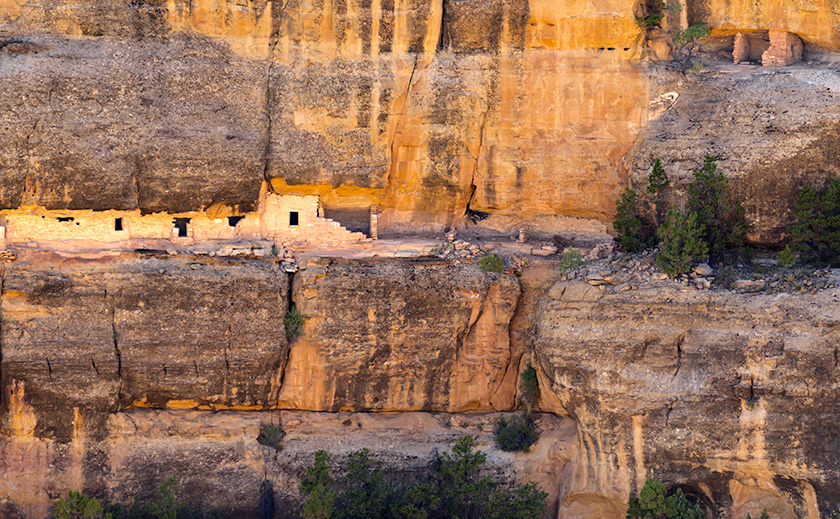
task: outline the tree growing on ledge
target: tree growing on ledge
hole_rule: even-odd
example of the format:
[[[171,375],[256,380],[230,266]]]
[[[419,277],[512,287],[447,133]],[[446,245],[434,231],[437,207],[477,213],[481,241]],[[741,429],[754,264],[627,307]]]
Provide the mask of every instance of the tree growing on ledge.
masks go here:
[[[700,510],[699,506],[690,503],[679,487],[674,494],[666,496],[664,484],[658,480],[648,479],[638,496],[629,499],[626,519],[706,519],[706,515]]]

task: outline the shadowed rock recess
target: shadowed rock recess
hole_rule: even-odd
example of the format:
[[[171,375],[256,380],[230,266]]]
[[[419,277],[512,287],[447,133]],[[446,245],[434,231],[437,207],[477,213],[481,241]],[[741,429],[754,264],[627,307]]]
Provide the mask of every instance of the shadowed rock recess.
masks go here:
[[[661,2],[624,0],[0,0],[0,246],[0,337],[0,518],[50,518],[60,497],[76,489],[111,503],[150,498],[163,479],[177,475],[184,499],[232,517],[256,517],[261,490],[270,481],[278,517],[300,517],[300,481],[318,449],[329,450],[337,467],[354,450],[368,448],[394,482],[411,483],[430,476],[435,456],[469,433],[488,456],[488,473],[507,485],[536,481],[549,495],[545,517],[619,519],[648,477],[682,490],[712,518],[741,519],[768,511],[772,519],[831,518],[840,506],[840,390],[838,383],[840,289],[761,295],[656,282],[614,286],[601,275],[599,287],[560,276],[554,254],[569,241],[607,246],[617,196],[629,186],[643,192],[654,160],[660,158],[671,184],[664,198],[683,204],[692,170],[713,154],[752,224],[752,245],[781,247],[797,190],[807,181],[821,187],[840,174],[839,12],[830,0],[679,0],[647,29]],[[528,404],[541,436],[527,453],[504,453],[494,445],[493,424]],[[759,67],[744,49],[733,64],[734,39],[768,45],[771,30],[775,42],[802,42],[803,60],[786,67]],[[371,230],[372,220],[386,245],[379,250],[361,234],[301,253],[316,221],[324,236]],[[519,272],[483,272],[470,238],[492,243]],[[285,433],[282,451],[258,443],[261,426],[280,425]],[[461,233],[444,258],[419,257],[447,233]],[[528,365],[535,367],[541,394],[534,403],[519,385]],[[710,35],[680,47],[678,33],[701,21]],[[302,336],[287,333],[284,317],[293,309],[303,316]],[[67,247],[63,224],[85,239]]]

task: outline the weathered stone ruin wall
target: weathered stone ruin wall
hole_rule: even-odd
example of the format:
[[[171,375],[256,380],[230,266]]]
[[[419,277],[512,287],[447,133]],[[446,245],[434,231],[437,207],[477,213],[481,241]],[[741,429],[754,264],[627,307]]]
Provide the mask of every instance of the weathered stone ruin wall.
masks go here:
[[[40,208],[5,212],[3,226],[4,238],[0,244],[63,250],[94,248],[146,248],[156,241],[175,244],[190,244],[261,241],[310,243],[320,245],[329,245],[357,242],[368,238],[362,233],[348,231],[337,222],[322,217],[319,196],[278,195],[268,192],[264,186],[258,207],[254,212],[233,216],[200,212],[144,215],[137,211],[98,211],[68,210],[50,211]]]

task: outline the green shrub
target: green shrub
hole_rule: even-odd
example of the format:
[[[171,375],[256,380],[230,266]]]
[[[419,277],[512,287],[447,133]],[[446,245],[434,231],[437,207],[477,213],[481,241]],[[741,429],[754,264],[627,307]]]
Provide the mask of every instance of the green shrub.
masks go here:
[[[531,403],[535,403],[539,401],[540,391],[537,372],[535,368],[529,364],[521,374],[521,383],[524,390],[524,395]]]
[[[301,482],[299,490],[307,499],[303,506],[303,515],[305,519],[329,519],[333,517],[336,495],[334,488],[334,483],[330,473],[329,463],[331,458],[326,451],[320,450],[315,453],[314,465],[306,468],[306,475]]]
[[[288,338],[298,337],[303,335],[303,327],[305,322],[306,316],[300,313],[295,306],[291,306],[287,312],[286,316],[284,318],[285,331]]]
[[[649,478],[638,496],[629,499],[626,519],[705,519],[706,515],[700,510],[699,506],[690,503],[679,488],[675,493],[669,496],[665,496],[665,486],[660,482]]]
[[[792,268],[796,262],[796,258],[795,253],[791,244],[788,244],[782,251],[780,254],[779,259],[781,266],[785,268]]]
[[[333,483],[328,464],[331,458],[325,451],[317,451],[313,465],[306,469],[306,476],[301,483],[300,491],[307,499],[303,506],[303,514],[306,519],[347,518],[408,519],[478,518],[487,519],[539,519],[546,506],[547,494],[533,483],[512,489],[501,487],[489,477],[481,477],[480,471],[487,458],[481,451],[473,452],[474,440],[469,435],[458,439],[450,452],[441,453],[433,481],[400,488],[384,477],[381,465],[370,458],[370,453],[365,449],[351,453],[348,458],[345,474],[338,484]]]
[[[481,269],[485,272],[500,272],[504,271],[504,262],[501,256],[494,253],[483,256],[479,261],[479,265]]]
[[[558,265],[558,269],[563,276],[570,271],[584,264],[585,263],[579,250],[575,248],[570,247],[565,249]]]
[[[658,25],[664,17],[664,13],[658,12],[654,12],[642,17],[636,17],[636,21],[638,26],[643,29],[649,29],[654,27]]]
[[[705,21],[700,21],[677,33],[674,39],[678,46],[684,46],[688,44],[693,43],[696,39],[708,37],[711,32]]]
[[[69,491],[67,498],[61,498],[56,505],[56,510],[55,515],[56,519],[112,519],[112,514],[106,511],[97,499],[90,497],[83,493],[73,491]]]
[[[709,253],[713,259],[719,259],[726,248],[740,249],[744,243],[749,227],[745,219],[744,209],[740,203],[732,200],[730,193],[728,180],[718,171],[714,156],[705,155],[703,167],[694,170],[694,178],[688,187],[688,212],[697,214],[697,224],[703,228],[703,241],[707,244]]]
[[[184,508],[184,503],[179,500],[179,492],[177,479],[174,475],[160,483],[159,489],[155,493],[155,500],[146,504],[145,508],[147,516],[153,519],[177,519],[179,509]]]
[[[660,269],[671,277],[688,272],[695,263],[706,258],[708,254],[708,247],[703,239],[704,229],[698,222],[697,213],[691,213],[687,216],[675,209],[671,209],[666,216],[664,224],[658,230],[661,248],[655,260]]]
[[[799,252],[801,260],[806,264],[818,267],[840,267],[840,178],[833,180],[823,191],[819,192],[812,186],[807,184],[799,190],[793,211],[796,221],[787,229],[791,236],[791,241],[789,245],[793,252]]]
[[[660,159],[656,158],[654,162],[651,172],[648,177],[648,184],[647,191],[654,196],[654,212],[656,216],[656,226],[661,225],[667,208],[663,198],[665,189],[671,184],[666,175]]]
[[[547,495],[535,482],[530,482],[525,485],[516,489],[512,493],[497,489],[491,496],[486,513],[482,517],[486,519],[520,519],[539,518],[546,506]]]
[[[362,519],[386,517],[393,490],[386,482],[381,469],[381,463],[371,460],[369,449],[363,449],[349,454],[346,474],[342,481],[341,490],[336,499],[336,511],[335,518],[340,519]]]
[[[645,249],[655,244],[654,228],[641,213],[640,201],[636,192],[628,187],[616,202],[617,213],[613,226],[618,234],[619,245],[627,252],[637,252]]]
[[[257,440],[260,444],[275,448],[276,450],[281,451],[282,449],[282,441],[285,435],[285,434],[282,428],[279,424],[266,424],[261,426],[259,435],[258,435]]]
[[[494,434],[496,445],[502,450],[507,452],[518,451],[527,452],[530,446],[536,442],[539,436],[534,422],[529,413],[526,412],[519,416],[509,419],[500,416],[494,428]]]

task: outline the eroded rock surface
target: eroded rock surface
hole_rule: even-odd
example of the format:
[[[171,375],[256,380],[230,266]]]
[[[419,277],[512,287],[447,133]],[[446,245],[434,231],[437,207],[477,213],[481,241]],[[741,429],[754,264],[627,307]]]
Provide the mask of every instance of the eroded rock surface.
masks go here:
[[[614,511],[602,516],[617,517],[630,492],[639,490],[648,476],[682,487],[720,517],[742,517],[749,511],[754,517],[765,507],[772,517],[826,517],[839,507],[834,409],[840,396],[835,379],[839,290],[833,289],[813,295],[753,295],[658,288],[606,293],[581,282],[558,282],[549,291],[537,319],[535,358],[545,375],[543,386],[557,401],[543,400],[543,408],[572,416],[579,425],[580,470],[561,509],[561,517],[591,517],[586,509],[594,503]]]
[[[335,260],[309,263],[295,277],[293,298],[299,311],[307,316],[304,335],[293,343],[279,398],[282,407],[320,411],[357,410],[402,410],[457,411],[472,409],[510,409],[516,390],[516,380],[504,379],[508,371],[518,372],[518,365],[513,364],[508,328],[519,298],[519,284],[514,276],[482,272],[476,265],[456,265],[440,260],[412,261],[390,260],[364,262]]]

